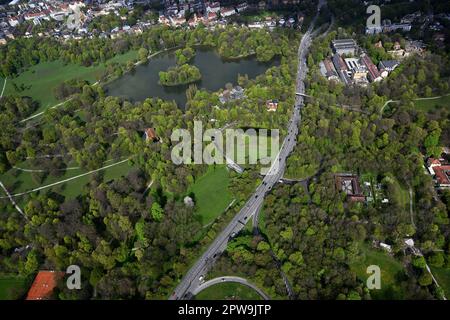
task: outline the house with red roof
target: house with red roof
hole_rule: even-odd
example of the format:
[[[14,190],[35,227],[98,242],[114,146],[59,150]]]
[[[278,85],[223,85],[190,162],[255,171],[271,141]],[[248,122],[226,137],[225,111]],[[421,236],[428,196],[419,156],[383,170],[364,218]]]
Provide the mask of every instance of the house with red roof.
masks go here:
[[[446,163],[445,159],[438,159],[430,157],[427,161],[427,167],[430,174],[434,176],[436,184],[439,188],[450,188],[450,164]]]
[[[366,198],[361,189],[359,182],[358,176],[350,173],[335,174],[335,184],[337,192],[345,192],[348,202],[365,202]]]
[[[156,132],[154,128],[148,128],[146,129],[144,134],[146,141],[150,141],[154,142],[159,140],[158,135],[157,137]]]

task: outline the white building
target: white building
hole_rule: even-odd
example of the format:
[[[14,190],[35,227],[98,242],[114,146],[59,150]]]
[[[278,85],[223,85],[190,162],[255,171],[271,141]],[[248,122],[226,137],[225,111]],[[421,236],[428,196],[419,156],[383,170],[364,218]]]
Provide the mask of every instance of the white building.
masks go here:
[[[230,7],[231,8],[225,8],[221,9],[221,11],[220,12],[222,17],[226,17],[236,14],[236,12],[234,8]]]
[[[209,4],[206,6],[206,11],[207,13],[211,12],[216,13],[220,11],[220,3],[218,2],[214,2]]]

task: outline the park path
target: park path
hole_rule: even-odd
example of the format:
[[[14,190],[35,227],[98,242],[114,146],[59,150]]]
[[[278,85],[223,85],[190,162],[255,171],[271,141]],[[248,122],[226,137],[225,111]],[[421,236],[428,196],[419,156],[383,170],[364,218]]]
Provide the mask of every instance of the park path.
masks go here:
[[[30,120],[40,116],[50,109],[54,109],[59,107],[72,100],[74,98],[72,97],[51,107],[43,111],[33,115],[27,118],[20,121],[20,123],[26,122]],[[149,59],[161,53],[174,49],[175,48],[169,48],[171,49],[167,49],[159,51],[158,51],[149,55],[148,55],[147,59]],[[91,85],[92,87],[97,86],[100,82],[101,81],[97,81]],[[142,61],[139,61],[134,64],[134,66],[137,66],[143,63]],[[6,78],[5,80],[5,85],[6,83]],[[130,70],[126,71],[129,72]]]
[[[43,114],[48,110],[57,108],[62,105],[72,100],[74,98],[70,98],[66,100],[51,107],[43,111],[29,117],[20,121],[20,123],[26,122],[32,119],[42,115]]]
[[[127,159],[119,161],[115,163],[108,165],[102,167],[82,174],[69,178],[62,180],[43,186],[19,193],[14,194],[12,195],[8,195],[9,198],[21,196],[27,194],[58,185],[81,177],[86,176],[91,174],[123,163],[131,159],[132,158],[127,158]],[[0,198],[1,199],[8,198],[5,196],[1,197]]]
[[[15,166],[13,166],[14,169],[25,172],[31,172],[29,173],[36,172],[49,172],[49,170],[37,169],[28,169]],[[57,171],[61,171],[74,170],[80,169],[80,167],[66,167],[68,168],[61,169],[57,169]]]
[[[7,196],[10,200],[13,205],[20,214],[25,217],[26,220],[28,220],[28,219],[22,210],[17,204],[2,182],[0,180],[0,185],[3,189]]]
[[[3,86],[3,88],[0,94],[0,98],[4,97],[3,96],[7,81],[7,78],[5,78]]]
[[[450,95],[450,93],[442,95],[437,96],[429,97],[416,98],[412,100],[414,101],[431,100],[433,100],[448,96]],[[380,116],[382,116],[384,109],[388,104],[393,102],[397,103],[401,101],[397,100],[393,100],[389,99],[391,100],[386,101],[386,103],[384,104],[380,110]]]

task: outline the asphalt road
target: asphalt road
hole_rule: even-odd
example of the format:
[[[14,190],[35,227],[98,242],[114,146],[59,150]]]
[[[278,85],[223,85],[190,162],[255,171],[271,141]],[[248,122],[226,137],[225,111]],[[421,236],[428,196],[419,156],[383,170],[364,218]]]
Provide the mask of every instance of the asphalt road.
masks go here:
[[[292,151],[296,143],[296,137],[298,133],[298,124],[300,120],[300,110],[304,104],[303,96],[296,95],[294,109],[290,120],[288,124],[288,133],[284,140],[277,157],[262,182],[257,188],[254,193],[240,211],[217,237],[187,273],[168,300],[189,299],[201,284],[202,280],[215,261],[226,248],[228,241],[244,228],[249,219],[258,211],[263,202],[264,197],[282,177],[284,173],[287,157]],[[305,94],[304,80],[307,72],[306,61],[306,55],[312,40],[311,35],[315,22],[321,6],[326,2],[320,1],[316,15],[309,28],[303,36],[300,43],[298,51],[299,62],[296,83],[296,93]]]

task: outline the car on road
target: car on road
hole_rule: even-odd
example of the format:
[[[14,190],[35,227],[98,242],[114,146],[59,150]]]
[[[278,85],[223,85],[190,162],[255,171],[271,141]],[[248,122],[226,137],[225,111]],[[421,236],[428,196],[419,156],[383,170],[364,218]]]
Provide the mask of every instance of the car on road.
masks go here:
[[[202,274],[199,278],[200,283],[201,282],[204,282],[204,277]]]

